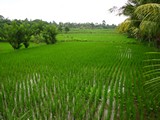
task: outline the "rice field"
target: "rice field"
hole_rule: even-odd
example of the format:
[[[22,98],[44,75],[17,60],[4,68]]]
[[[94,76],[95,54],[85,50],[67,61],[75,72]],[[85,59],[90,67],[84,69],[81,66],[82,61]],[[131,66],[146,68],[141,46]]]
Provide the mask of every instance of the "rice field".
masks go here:
[[[0,49],[0,107],[0,120],[11,120],[13,119],[18,120],[61,120],[156,120],[160,119],[159,110],[160,107],[156,105],[145,93],[143,86],[144,79],[143,74],[143,61],[146,56],[145,52],[155,51],[154,49],[141,44],[134,39],[128,38],[124,35],[121,35],[112,30],[100,31],[91,31],[91,34],[89,30],[80,32],[74,31],[67,34],[61,34],[57,35],[58,41],[55,45],[41,45],[37,47],[32,47],[28,49],[23,49],[15,51],[7,47],[6,52],[4,47],[7,43],[0,44],[4,49]]]

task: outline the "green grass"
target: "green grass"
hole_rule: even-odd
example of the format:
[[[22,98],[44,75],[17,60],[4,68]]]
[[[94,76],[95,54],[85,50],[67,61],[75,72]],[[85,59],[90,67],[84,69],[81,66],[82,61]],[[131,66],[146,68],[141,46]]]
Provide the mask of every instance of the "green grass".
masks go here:
[[[3,53],[12,51],[12,49],[9,43],[0,43],[0,53]]]
[[[59,42],[54,45],[45,45],[37,47],[32,47],[28,49],[13,50],[7,51],[10,48],[5,47],[6,44],[0,44],[6,48],[6,52],[0,52],[0,99],[2,104],[0,104],[0,118],[5,119],[53,119],[57,120],[74,119],[78,120],[89,119],[97,119],[108,120],[112,119],[119,120],[138,119],[145,120],[156,119],[158,114],[158,110],[154,111],[148,110],[147,103],[151,103],[149,99],[145,99],[146,95],[142,86],[144,81],[142,74],[142,70],[143,66],[142,62],[145,57],[145,52],[154,51],[154,50],[137,42],[133,39],[130,39],[113,31],[102,30],[90,31],[96,33],[90,34],[88,29],[86,32],[75,30],[67,34],[60,34],[58,37]],[[76,36],[81,40],[78,41],[66,39],[67,42],[62,42],[67,35]],[[82,38],[88,39],[84,42]],[[100,38],[104,37],[104,39]]]

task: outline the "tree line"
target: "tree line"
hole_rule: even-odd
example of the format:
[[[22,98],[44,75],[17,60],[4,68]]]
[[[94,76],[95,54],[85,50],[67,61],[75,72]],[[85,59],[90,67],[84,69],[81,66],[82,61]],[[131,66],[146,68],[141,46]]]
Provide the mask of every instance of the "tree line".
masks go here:
[[[54,44],[56,41],[56,36],[58,33],[57,29],[54,23],[49,23],[45,21],[40,20],[36,19],[38,20],[29,21],[28,19],[22,20],[11,20],[7,19],[2,16],[0,16],[0,41],[4,41],[9,42],[14,49],[19,49],[23,44],[25,48],[28,48],[30,41],[37,42],[37,43],[41,42],[45,42],[48,44]]]
[[[52,22],[48,22],[41,20],[38,19],[34,20],[27,20],[29,19],[21,20],[16,20],[18,19],[12,20],[5,18],[1,15],[0,16],[0,42],[9,42],[14,49],[18,49],[22,47],[24,45],[25,48],[28,48],[31,42],[39,43],[44,42],[47,44],[52,44],[56,43],[56,35],[59,33],[68,33],[72,28],[89,29],[103,29],[114,28],[117,26],[113,24],[112,25],[106,24],[105,20],[101,21],[103,22],[99,24],[97,23],[72,23],[68,22],[64,23],[60,22],[58,24],[54,21]]]
[[[58,27],[66,27],[66,26],[70,28],[74,28],[87,29],[113,29],[117,27],[115,24],[110,24],[112,25],[107,24],[105,20],[103,20],[102,23],[95,23],[91,22],[83,23],[72,23],[68,22],[64,23],[60,22],[58,25],[60,26]]]
[[[160,0],[128,0],[128,2],[123,6],[119,9],[119,15],[124,14],[122,15],[128,16],[128,18],[118,26],[118,28],[119,32],[126,33],[127,33],[129,37],[133,37],[142,41],[146,41],[150,43],[154,43],[159,49],[160,47]],[[116,7],[112,7],[114,8],[110,9],[112,13]]]

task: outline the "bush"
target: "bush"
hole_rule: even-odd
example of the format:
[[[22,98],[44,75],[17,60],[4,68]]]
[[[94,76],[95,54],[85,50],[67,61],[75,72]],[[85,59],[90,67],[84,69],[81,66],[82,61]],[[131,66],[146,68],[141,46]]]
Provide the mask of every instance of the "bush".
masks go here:
[[[43,36],[45,40],[46,44],[52,44],[56,43],[57,40],[56,39],[57,31],[55,26],[53,25],[46,25],[43,32]]]

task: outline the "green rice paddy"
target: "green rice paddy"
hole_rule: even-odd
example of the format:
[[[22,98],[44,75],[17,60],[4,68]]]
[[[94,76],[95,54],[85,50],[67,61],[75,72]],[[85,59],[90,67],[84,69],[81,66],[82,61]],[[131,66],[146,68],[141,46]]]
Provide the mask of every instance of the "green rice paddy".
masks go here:
[[[134,39],[128,38],[124,35],[119,34],[112,30],[82,30],[76,31],[76,30],[66,34],[60,34],[57,36],[58,42],[54,45],[34,45],[28,49],[13,50],[5,43],[0,43],[0,64],[1,62],[0,71],[0,119],[5,120],[22,120],[67,120],[143,120],[160,119],[159,112],[159,106],[154,106],[154,104],[145,93],[143,86],[144,79],[142,74],[143,70],[143,61],[145,58],[145,52],[155,51],[154,49],[141,44]]]

